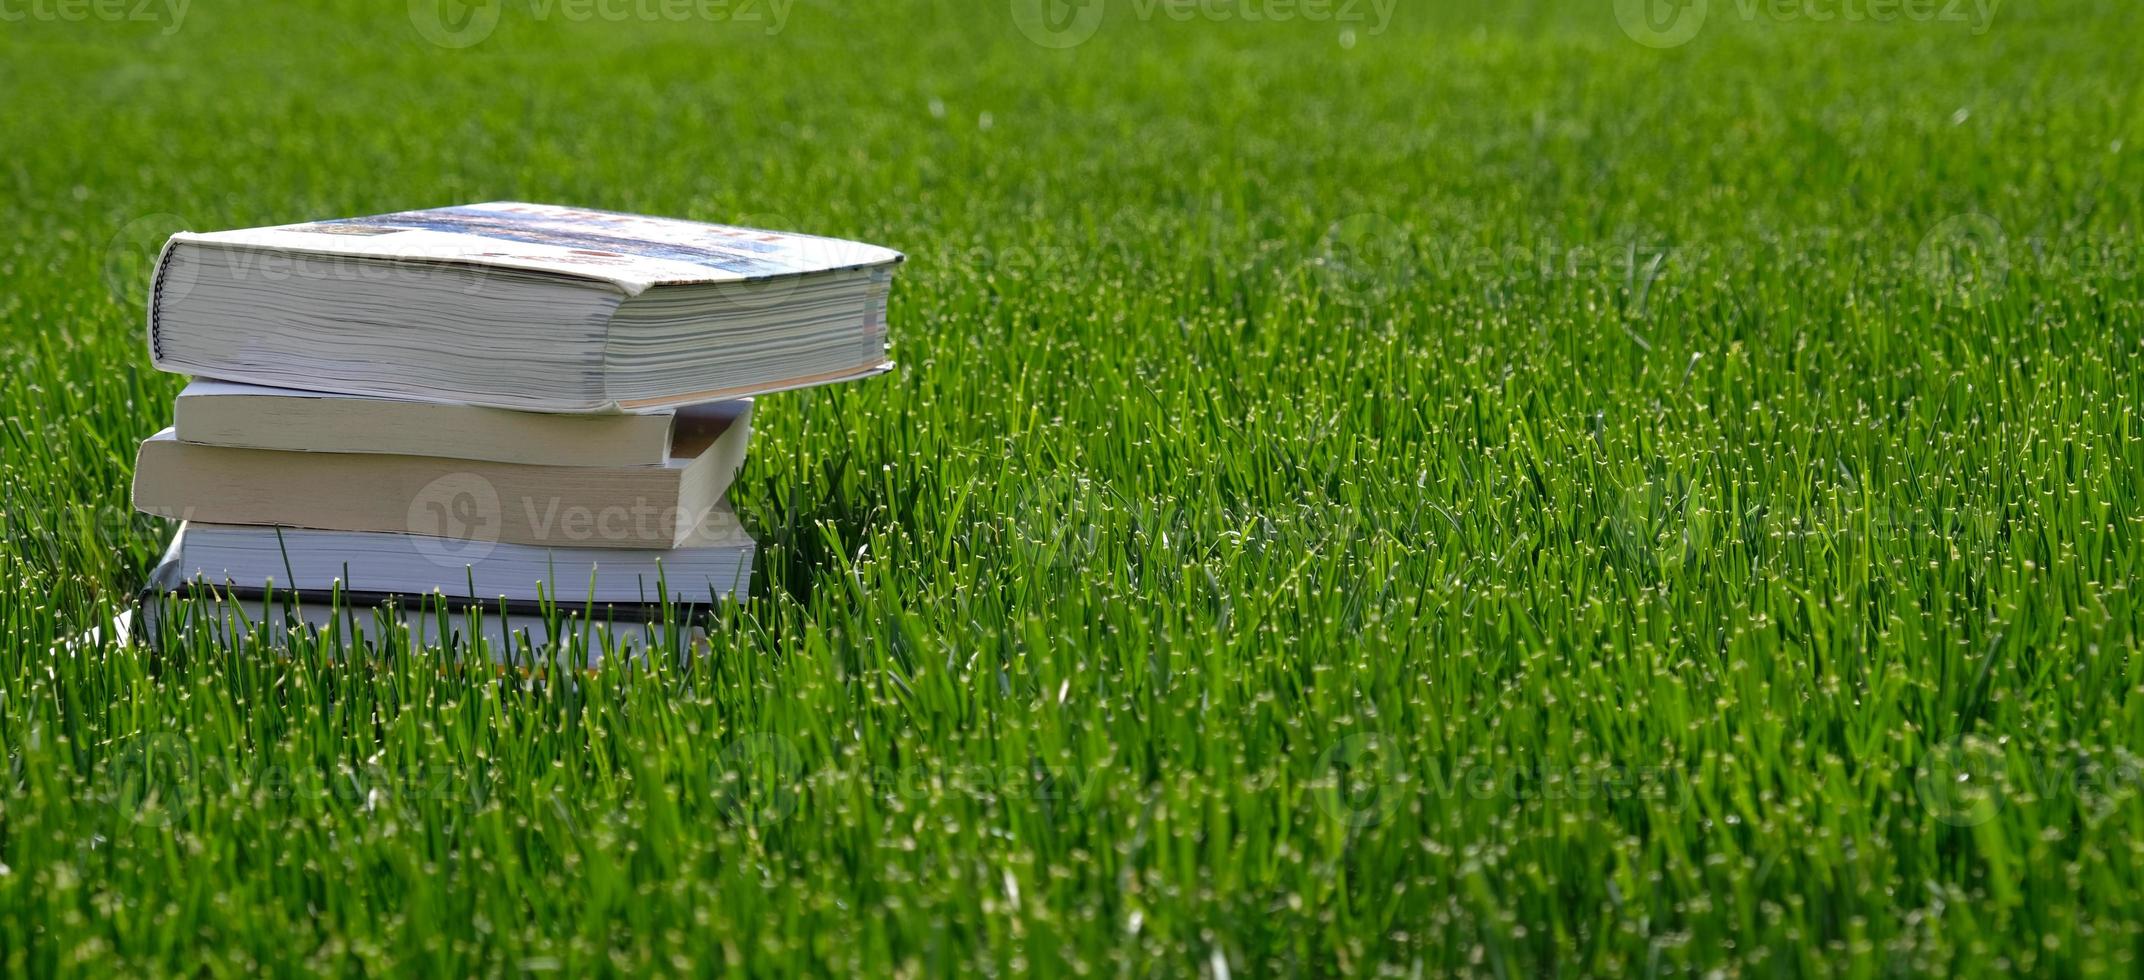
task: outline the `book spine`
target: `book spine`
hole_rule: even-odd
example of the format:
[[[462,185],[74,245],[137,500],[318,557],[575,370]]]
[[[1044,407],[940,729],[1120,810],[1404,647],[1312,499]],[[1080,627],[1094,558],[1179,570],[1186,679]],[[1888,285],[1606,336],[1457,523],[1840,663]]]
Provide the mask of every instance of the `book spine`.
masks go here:
[[[159,254],[152,276],[152,282],[146,307],[147,342],[154,366],[163,367],[164,361],[159,332],[159,318],[175,250],[180,243],[175,237],[166,241]]]

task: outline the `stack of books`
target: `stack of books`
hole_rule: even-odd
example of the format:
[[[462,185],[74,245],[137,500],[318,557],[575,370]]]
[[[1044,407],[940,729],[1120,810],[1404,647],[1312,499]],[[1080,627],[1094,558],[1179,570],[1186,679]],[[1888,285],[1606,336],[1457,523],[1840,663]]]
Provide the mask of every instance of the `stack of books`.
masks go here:
[[[834,239],[554,206],[494,203],[171,238],[158,260],[150,295],[147,339],[156,368],[195,376],[176,400],[174,424],[141,444],[133,490],[136,509],[183,522],[150,586],[159,598],[189,586],[188,627],[259,636],[258,622],[295,621],[360,634],[428,626],[483,635],[498,656],[555,643],[562,616],[596,651],[661,643],[650,623],[672,627],[747,591],[756,547],[725,501],[749,442],[755,395],[870,376],[889,368],[884,310],[899,252]],[[140,631],[157,636],[165,601],[145,603]]]

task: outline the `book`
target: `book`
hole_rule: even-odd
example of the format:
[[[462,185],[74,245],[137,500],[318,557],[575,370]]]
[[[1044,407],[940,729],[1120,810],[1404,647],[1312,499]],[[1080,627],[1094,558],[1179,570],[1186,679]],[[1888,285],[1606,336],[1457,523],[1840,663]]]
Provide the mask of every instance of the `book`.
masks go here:
[[[389,532],[473,542],[580,547],[676,548],[720,508],[723,496],[743,460],[750,429],[750,402],[724,402],[678,410],[671,458],[661,466],[568,467],[402,455],[299,452],[198,445],[178,440],[172,428],[163,430],[140,445],[134,483],[135,507],[152,515],[204,523],[281,525],[329,530]]]
[[[327,592],[339,589],[357,595],[427,594],[518,603],[705,603],[746,593],[757,546],[728,508],[718,508],[678,547],[667,549],[563,548],[454,540],[413,535],[249,525],[183,524],[168,555],[180,576],[235,588]]]
[[[345,594],[270,593],[259,590],[229,590],[174,580],[169,587],[145,589],[135,608],[119,615],[111,624],[115,640],[161,648],[169,632],[178,637],[205,634],[213,645],[240,650],[286,651],[299,637],[332,637],[358,652],[396,642],[418,650],[436,646],[464,653],[481,651],[494,664],[530,669],[556,662],[573,669],[597,668],[608,653],[624,656],[631,662],[644,662],[650,653],[694,654],[706,651],[708,618],[703,607],[671,607],[667,621],[658,608],[558,605],[544,611],[507,611],[432,597],[369,599]]]
[[[689,616],[667,623],[644,616],[622,616],[623,609],[562,607],[553,613],[501,612],[470,606],[455,607],[429,599],[415,603],[359,601],[347,596],[180,591],[147,597],[134,615],[115,621],[115,633],[121,641],[137,640],[155,649],[163,644],[166,621],[178,637],[205,632],[213,645],[239,650],[287,651],[294,639],[308,635],[337,635],[361,649],[395,642],[419,649],[437,646],[463,652],[482,651],[495,665],[538,668],[554,657],[571,669],[595,669],[609,653],[640,663],[652,652],[702,653],[708,640],[703,616]]]
[[[885,309],[898,252],[858,242],[578,208],[496,202],[210,233],[173,235],[159,257],[149,293],[148,342],[154,365],[161,370],[271,386],[557,412],[663,407],[734,398],[867,376],[887,369]]]
[[[309,452],[410,455],[562,466],[660,466],[670,458],[675,410],[578,414],[537,413],[451,403],[325,393],[198,379],[188,384],[175,401],[174,433],[180,441],[202,445]]]
[[[215,644],[240,649],[286,650],[296,636],[331,634],[362,646],[398,641],[420,649],[436,644],[486,652],[495,664],[540,667],[557,656],[569,667],[594,668],[610,652],[641,661],[652,651],[686,655],[705,651],[708,622],[715,607],[744,599],[750,561],[733,589],[693,602],[653,603],[639,602],[488,600],[425,594],[251,588],[223,585],[186,573],[186,538],[200,527],[184,524],[150,574],[133,608],[112,622],[115,639],[160,646],[168,632],[182,637],[204,630]]]

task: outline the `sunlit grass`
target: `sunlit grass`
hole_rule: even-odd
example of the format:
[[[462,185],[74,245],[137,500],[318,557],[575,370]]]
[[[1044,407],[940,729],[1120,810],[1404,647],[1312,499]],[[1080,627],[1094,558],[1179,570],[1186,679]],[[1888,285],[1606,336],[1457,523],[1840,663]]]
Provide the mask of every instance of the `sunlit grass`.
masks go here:
[[[1691,44],[1661,51],[1631,42],[1603,4],[1408,6],[1378,35],[1326,23],[1175,22],[1116,5],[1091,41],[1061,52],[1028,43],[1002,4],[799,5],[774,37],[738,25],[532,21],[519,6],[479,45],[437,49],[392,4],[238,5],[199,0],[176,33],[138,24],[0,22],[6,129],[0,256],[0,962],[11,972],[509,972],[563,970],[1329,974],[2133,972],[2144,921],[2144,668],[2138,637],[2144,470],[2137,13],[2109,3],[2005,4],[1983,34],[1943,25],[1744,21],[1723,3]],[[752,599],[714,622],[702,657],[490,671],[467,648],[289,639],[278,652],[175,633],[161,652],[87,635],[125,608],[170,531],[126,508],[134,443],[167,423],[179,381],[147,369],[139,285],[164,233],[496,199],[548,200],[849,236],[909,252],[890,311],[900,371],[874,382],[766,398],[735,503],[765,547]]]

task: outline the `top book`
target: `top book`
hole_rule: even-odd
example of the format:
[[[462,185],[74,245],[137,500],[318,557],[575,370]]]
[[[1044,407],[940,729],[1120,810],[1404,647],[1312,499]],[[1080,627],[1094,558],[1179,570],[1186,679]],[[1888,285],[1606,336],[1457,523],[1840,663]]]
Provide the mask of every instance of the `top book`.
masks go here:
[[[638,410],[722,400],[867,376],[887,369],[885,311],[892,272],[904,256],[889,249],[850,241],[568,207],[503,202],[171,237],[157,263],[148,311],[148,346],[158,369],[287,388],[557,412]]]

